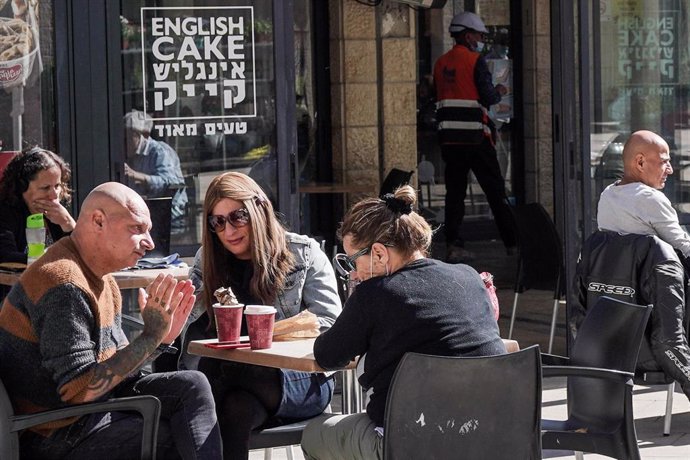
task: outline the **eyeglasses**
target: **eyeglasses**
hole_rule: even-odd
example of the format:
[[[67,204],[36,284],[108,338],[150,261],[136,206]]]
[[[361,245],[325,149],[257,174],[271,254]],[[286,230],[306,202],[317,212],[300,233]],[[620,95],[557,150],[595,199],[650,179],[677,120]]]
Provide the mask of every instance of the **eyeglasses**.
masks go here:
[[[235,228],[240,228],[246,226],[249,222],[249,211],[245,208],[240,208],[231,212],[227,216],[219,215],[208,215],[207,221],[210,229],[217,233],[223,232],[226,227],[226,223],[230,223]]]
[[[356,266],[355,262],[357,258],[367,254],[371,251],[371,247],[367,247],[360,250],[349,256],[343,253],[339,253],[335,255],[333,259],[334,265],[338,274],[344,277],[348,277],[351,271],[356,271]],[[394,247],[394,245],[390,243],[382,243],[387,247]]]
[[[356,259],[360,257],[369,253],[371,248],[367,247],[355,252],[352,256],[348,256],[343,253],[339,253],[334,256],[334,264],[336,268],[340,275],[345,276],[349,275],[349,273],[356,270],[356,265],[355,263]]]

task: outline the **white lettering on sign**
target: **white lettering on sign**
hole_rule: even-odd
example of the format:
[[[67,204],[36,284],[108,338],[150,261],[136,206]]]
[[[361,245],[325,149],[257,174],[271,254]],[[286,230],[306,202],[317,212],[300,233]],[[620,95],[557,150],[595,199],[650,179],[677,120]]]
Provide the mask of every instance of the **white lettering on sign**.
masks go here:
[[[160,136],[192,136],[205,133],[243,134],[247,132],[247,123],[243,121],[224,121],[230,118],[251,118],[257,116],[256,89],[254,66],[255,47],[253,30],[254,10],[252,6],[187,7],[141,7],[142,38],[143,42],[142,50],[144,101],[144,111],[154,112],[153,120],[158,122],[154,128]],[[213,113],[189,114],[181,115],[181,107],[199,106],[200,98],[215,98],[217,110]],[[181,98],[195,98],[191,101],[181,101]],[[191,123],[191,120],[205,120],[201,123]],[[209,122],[222,117],[223,122]]]
[[[641,72],[653,72],[662,76],[662,83],[678,82],[678,75],[676,68],[676,63],[678,59],[678,48],[677,44],[678,22],[677,11],[663,11],[654,13],[649,13],[649,17],[627,16],[618,17],[618,73],[627,80],[633,80],[635,74]]]

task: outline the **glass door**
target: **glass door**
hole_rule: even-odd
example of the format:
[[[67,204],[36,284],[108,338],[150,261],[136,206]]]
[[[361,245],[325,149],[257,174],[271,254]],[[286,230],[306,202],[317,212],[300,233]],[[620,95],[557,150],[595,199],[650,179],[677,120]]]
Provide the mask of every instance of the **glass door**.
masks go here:
[[[54,38],[51,32],[54,21],[54,11],[52,2],[35,0],[0,0],[0,91],[0,113],[2,117],[0,124],[0,165],[4,166],[14,152],[35,146],[55,151],[57,146],[55,124],[55,67]],[[56,152],[70,162],[69,152]]]
[[[688,22],[690,3],[679,0],[641,0],[635,1],[601,0],[600,7],[592,9],[591,33],[592,38],[591,94],[590,101],[592,202],[594,212],[599,195],[604,188],[622,175],[622,148],[631,132],[643,129],[654,131],[666,140],[670,147],[674,173],[668,179],[663,191],[675,206],[684,225],[690,223],[690,125],[690,58],[687,47],[690,37]]]
[[[489,108],[494,143],[501,174],[504,180],[507,198],[514,203],[523,191],[522,159],[519,153],[521,132],[521,117],[519,93],[513,90],[520,87],[520,56],[516,52],[520,47],[520,29],[512,22],[517,21],[515,11],[518,4],[509,0],[484,0],[449,2],[441,9],[422,9],[418,11],[417,35],[418,39],[417,96],[417,115],[418,177],[421,192],[420,199],[421,210],[425,218],[435,225],[443,224],[445,217],[444,203],[445,195],[445,167],[438,138],[438,124],[436,118],[436,97],[433,85],[433,68],[436,61],[454,46],[454,41],[449,32],[449,25],[453,16],[464,11],[473,12],[480,17],[489,32],[482,37],[485,45],[481,52],[491,72],[494,84],[501,84],[509,90],[500,101]],[[485,240],[498,238],[498,232],[493,220],[493,216],[482,188],[470,171],[461,232],[465,240]]]
[[[290,203],[290,197],[280,197],[281,193],[290,194],[290,186],[281,188],[281,182],[289,182],[294,129],[285,129],[285,120],[280,118],[278,91],[294,91],[294,87],[278,84],[278,80],[287,81],[294,70],[277,58],[276,31],[287,30],[275,21],[284,21],[282,6],[271,0],[235,1],[199,0],[121,0],[118,12],[119,32],[117,47],[121,78],[121,100],[115,105],[121,112],[120,128],[121,152],[110,152],[113,169],[120,172],[120,179],[148,198],[168,197],[172,202],[171,238],[173,247],[198,246],[204,221],[201,211],[206,190],[212,178],[224,171],[238,171],[249,175],[259,183],[279,210]],[[281,155],[289,159],[283,164]]]

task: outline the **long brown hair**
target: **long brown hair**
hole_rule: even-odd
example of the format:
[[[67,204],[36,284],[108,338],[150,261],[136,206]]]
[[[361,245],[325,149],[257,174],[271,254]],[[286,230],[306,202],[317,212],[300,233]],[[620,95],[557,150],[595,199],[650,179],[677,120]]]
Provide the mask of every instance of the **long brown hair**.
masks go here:
[[[206,193],[203,208],[203,214],[206,219],[217,203],[223,199],[231,199],[242,203],[249,213],[251,260],[254,270],[250,285],[250,293],[267,305],[273,305],[278,292],[283,288],[288,274],[294,265],[294,257],[288,248],[284,228],[276,217],[271,203],[259,185],[247,175],[236,172],[227,172],[215,177],[211,182]],[[213,294],[226,280],[230,262],[227,251],[214,231],[205,224],[202,233],[204,302],[210,318],[214,317],[211,307],[215,301]]]
[[[419,250],[426,257],[432,240],[432,229],[423,217],[412,210],[417,200],[416,192],[411,186],[405,185],[395,190],[394,194],[379,198],[366,198],[353,205],[346,215],[337,233],[340,239],[349,234],[355,247],[369,247],[377,242],[395,247],[404,256],[410,256]]]

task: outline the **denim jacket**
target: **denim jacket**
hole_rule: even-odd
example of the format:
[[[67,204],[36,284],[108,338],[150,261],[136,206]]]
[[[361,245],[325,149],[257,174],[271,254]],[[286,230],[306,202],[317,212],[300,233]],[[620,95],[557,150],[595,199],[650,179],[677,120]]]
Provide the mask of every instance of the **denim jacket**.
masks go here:
[[[330,327],[341,312],[341,302],[338,294],[335,276],[332,265],[315,240],[306,236],[287,232],[286,237],[289,248],[295,259],[295,266],[292,272],[288,275],[284,288],[277,297],[274,305],[277,310],[276,321],[297,315],[300,311],[307,309],[318,317],[322,331]],[[194,264],[190,272],[190,278],[194,285],[197,299],[196,303],[187,322],[189,324],[197,320],[206,310],[202,300],[203,294],[202,247],[195,254]]]
[[[302,235],[286,232],[286,238],[289,248],[295,259],[295,265],[293,270],[288,276],[284,288],[277,297],[274,305],[277,310],[276,321],[293,316],[306,309],[317,316],[323,332],[331,326],[342,310],[341,302],[338,292],[334,270],[328,258],[314,239]],[[190,278],[195,287],[196,302],[188,319],[183,334],[183,351],[189,341],[204,338],[199,336],[199,331],[194,331],[189,326],[202,316],[206,311],[203,301],[202,247],[195,254],[194,264],[190,271]],[[181,369],[194,369],[197,360],[183,352]]]

